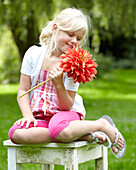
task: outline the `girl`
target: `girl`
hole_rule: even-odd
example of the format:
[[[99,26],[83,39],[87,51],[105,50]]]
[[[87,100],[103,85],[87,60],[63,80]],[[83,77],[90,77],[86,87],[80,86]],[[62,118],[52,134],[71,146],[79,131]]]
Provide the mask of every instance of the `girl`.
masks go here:
[[[71,8],[68,8],[61,11],[53,21],[48,23],[48,24],[43,30],[40,36],[41,47],[34,46],[30,47],[26,53],[22,64],[20,82],[17,99],[23,116],[20,120],[16,121],[9,131],[9,137],[14,143],[27,144],[38,144],[55,141],[58,142],[70,142],[76,140],[81,140],[94,141],[107,147],[111,147],[113,152],[116,157],[122,157],[125,153],[126,144],[124,139],[115,126],[109,116],[105,116],[95,121],[90,121],[84,120],[85,114],[85,110],[82,102],[82,98],[76,93],[80,84],[74,83],[72,78],[68,78],[66,74],[62,72],[62,70],[59,66],[61,60],[59,56],[67,51],[67,48],[79,47],[85,43],[89,30],[88,26],[89,24],[89,18],[79,10]],[[24,96],[21,98],[18,97],[21,95],[32,87],[44,81],[50,77],[50,80]]]

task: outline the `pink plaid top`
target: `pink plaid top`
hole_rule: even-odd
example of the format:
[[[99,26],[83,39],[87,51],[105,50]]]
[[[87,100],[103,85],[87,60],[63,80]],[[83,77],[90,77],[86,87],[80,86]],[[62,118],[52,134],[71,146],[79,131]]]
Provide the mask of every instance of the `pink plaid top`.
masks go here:
[[[35,89],[31,99],[30,103],[32,110],[33,114],[37,119],[38,117],[41,118],[47,116],[52,116],[57,112],[59,111],[59,108],[57,104],[57,97],[55,88],[51,80],[49,80],[49,81],[40,86]],[[49,72],[41,69],[37,82],[37,84],[38,84],[48,79],[49,77]]]

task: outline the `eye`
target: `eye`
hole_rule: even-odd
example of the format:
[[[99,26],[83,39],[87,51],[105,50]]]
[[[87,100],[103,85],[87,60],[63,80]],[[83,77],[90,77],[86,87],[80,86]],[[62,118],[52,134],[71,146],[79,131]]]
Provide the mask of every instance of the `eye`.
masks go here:
[[[77,40],[80,41],[83,39],[81,37],[77,37]]]
[[[73,35],[73,34],[69,32],[67,33],[71,38]]]

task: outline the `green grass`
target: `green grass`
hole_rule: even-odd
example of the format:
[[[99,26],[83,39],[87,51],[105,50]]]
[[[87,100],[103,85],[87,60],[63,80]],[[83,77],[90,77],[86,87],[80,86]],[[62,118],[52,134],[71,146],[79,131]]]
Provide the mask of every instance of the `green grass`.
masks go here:
[[[136,115],[135,117],[136,109],[136,70],[114,70],[113,72],[106,75],[102,79],[96,78],[93,82],[84,84],[86,85],[81,85],[79,91],[80,95],[84,98],[84,102],[87,112],[86,119],[97,119],[103,115],[107,114],[110,115],[123,135],[126,140],[127,144],[127,150],[126,154],[122,159],[118,159],[114,157],[109,148],[108,155],[109,170],[131,170],[135,169],[136,161],[136,144],[135,140],[136,132]],[[0,153],[0,169],[5,170],[7,169],[7,149],[1,144],[4,140],[8,139],[8,130],[17,119],[21,117],[20,111],[16,101],[16,96],[18,84],[14,85],[0,85],[0,139],[1,143],[0,148],[1,152]],[[89,170],[94,169],[94,163],[92,160],[92,165],[88,163],[80,165],[80,170]],[[41,165],[23,165],[23,170],[29,169],[30,170],[37,170],[41,169]],[[56,166],[56,169],[60,170],[63,169],[59,166]]]

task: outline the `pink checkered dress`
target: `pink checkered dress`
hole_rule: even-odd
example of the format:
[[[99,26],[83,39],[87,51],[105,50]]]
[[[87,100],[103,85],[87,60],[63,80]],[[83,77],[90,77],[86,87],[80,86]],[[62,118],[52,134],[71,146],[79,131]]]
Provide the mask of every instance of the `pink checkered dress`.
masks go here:
[[[51,80],[50,80],[44,84],[40,86],[35,89],[30,102],[32,110],[33,113],[36,118],[41,118],[47,116],[52,116],[57,112],[59,111],[59,108],[57,104],[57,97],[55,88]],[[49,72],[44,70],[41,70],[38,78],[37,83],[38,84],[48,79],[49,77]]]

